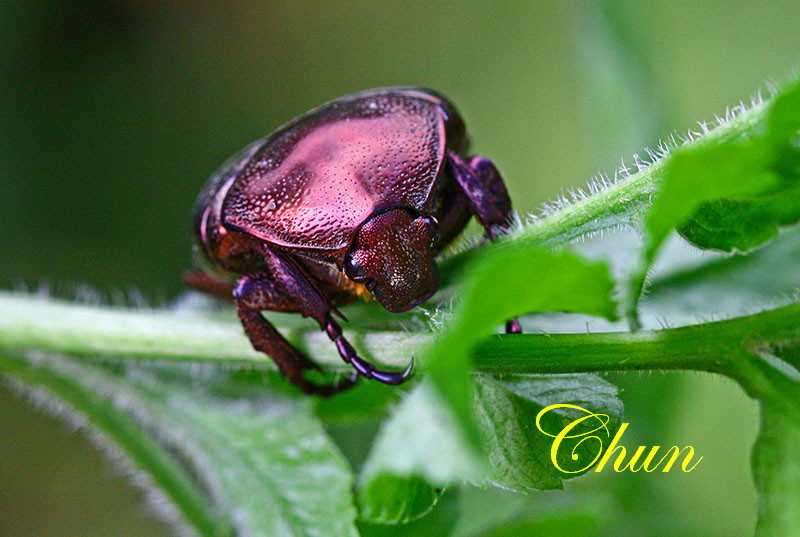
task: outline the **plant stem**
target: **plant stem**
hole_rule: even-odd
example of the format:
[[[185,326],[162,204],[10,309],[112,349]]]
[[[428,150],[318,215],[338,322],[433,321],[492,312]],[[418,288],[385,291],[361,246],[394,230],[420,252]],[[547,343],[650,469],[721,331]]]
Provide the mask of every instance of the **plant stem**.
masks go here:
[[[741,381],[743,376],[750,376],[748,364],[754,357],[756,348],[782,344],[800,339],[800,303],[739,318],[671,329],[633,333],[563,334],[512,336],[498,336],[481,343],[475,351],[476,370],[498,374],[513,372],[566,373],[596,371],[657,370],[688,370],[712,372],[726,375]]]
[[[755,348],[800,340],[800,302],[788,306],[740,318],[672,329],[631,333],[495,335],[481,342],[474,351],[475,370],[495,374],[526,373],[540,374],[635,370],[689,370],[713,372],[738,377],[749,369],[738,366],[741,360],[750,360]],[[164,359],[184,361],[199,361],[272,367],[271,360],[251,348],[234,317],[225,320],[215,319],[196,313],[183,313],[166,310],[137,310],[83,305],[0,292],[0,348],[17,351],[38,351],[121,359]],[[382,331],[364,334],[354,330],[346,333],[367,358],[389,365],[404,366],[410,356],[419,355],[432,338],[432,334]],[[345,368],[331,342],[320,331],[283,328],[287,337],[319,362]]]

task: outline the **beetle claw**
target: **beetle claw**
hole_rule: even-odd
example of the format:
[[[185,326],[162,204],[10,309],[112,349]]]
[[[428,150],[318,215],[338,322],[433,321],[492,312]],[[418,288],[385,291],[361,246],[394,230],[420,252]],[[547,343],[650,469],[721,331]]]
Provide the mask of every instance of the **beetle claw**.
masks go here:
[[[413,357],[404,371],[400,372],[385,372],[377,370],[373,372],[373,378],[383,383],[391,385],[398,385],[403,383],[412,375],[414,362]]]
[[[403,383],[411,376],[414,362],[413,357],[409,364],[404,371],[384,371],[376,368],[368,362],[356,356],[352,356],[350,361],[351,365],[357,370],[359,374],[368,378],[376,380],[385,384],[394,385],[398,385]]]

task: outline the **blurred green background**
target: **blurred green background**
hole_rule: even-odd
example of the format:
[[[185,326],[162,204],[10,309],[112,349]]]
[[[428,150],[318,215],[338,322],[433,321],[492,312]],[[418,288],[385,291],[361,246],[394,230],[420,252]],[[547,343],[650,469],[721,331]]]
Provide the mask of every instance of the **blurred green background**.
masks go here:
[[[531,211],[569,186],[581,186],[594,172],[613,171],[619,162],[674,131],[682,132],[752,94],[769,80],[783,81],[798,66],[800,3],[792,0],[767,2],[491,2],[339,2],[241,2],[223,6],[208,2],[4,2],[0,21],[0,288],[50,286],[57,295],[73,296],[86,284],[110,301],[140,293],[150,302],[165,303],[181,292],[180,276],[190,263],[189,226],[192,201],[210,172],[236,150],[306,110],[343,94],[384,85],[423,85],[450,96],[463,113],[474,140],[473,150],[490,156],[505,176],[517,210]],[[706,459],[692,475],[590,475],[566,486],[611,494],[625,509],[610,518],[607,534],[750,536],[756,509],[747,463],[756,424],[756,408],[731,384],[709,376],[687,375],[619,376],[632,432],[628,444],[692,444]],[[83,436],[0,386],[0,536],[169,535],[169,529],[149,516],[141,496]]]

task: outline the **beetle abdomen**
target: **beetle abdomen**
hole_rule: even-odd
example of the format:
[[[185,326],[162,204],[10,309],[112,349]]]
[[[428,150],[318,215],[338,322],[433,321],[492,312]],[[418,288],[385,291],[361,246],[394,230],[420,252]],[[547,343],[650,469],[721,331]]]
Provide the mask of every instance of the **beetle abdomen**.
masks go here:
[[[238,173],[222,206],[223,223],[277,245],[317,249],[336,250],[347,246],[359,225],[376,210],[393,205],[407,205],[425,211],[436,185],[445,149],[445,125],[436,103],[412,91],[405,93],[395,91],[363,94],[330,103],[294,121],[271,136]]]

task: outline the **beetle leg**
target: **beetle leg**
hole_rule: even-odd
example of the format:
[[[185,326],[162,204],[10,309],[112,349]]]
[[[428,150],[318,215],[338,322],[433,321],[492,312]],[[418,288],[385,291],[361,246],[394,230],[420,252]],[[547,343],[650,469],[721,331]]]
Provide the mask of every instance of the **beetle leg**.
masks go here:
[[[490,239],[494,239],[508,232],[512,220],[511,201],[504,183],[497,169],[488,158],[478,155],[473,156],[466,162],[458,155],[452,151],[447,151],[447,158],[450,174],[460,186],[470,207],[485,230],[486,236]],[[506,333],[522,333],[521,327],[517,319],[512,319],[506,322],[505,329]]]
[[[280,300],[279,295],[271,288],[269,279],[255,275],[238,284],[236,299],[238,313],[246,333],[255,349],[272,357],[282,374],[286,376],[306,393],[329,395],[354,385],[355,378],[335,385],[319,385],[304,379],[303,372],[309,369],[320,369],[317,365],[308,359],[291,346],[281,335],[261,314],[262,309],[269,309],[275,311],[297,311],[297,307],[292,303]],[[184,282],[193,289],[224,298],[231,298],[234,293],[234,285],[229,281],[215,277],[201,271],[189,271],[184,274]]]
[[[522,330],[521,326],[519,322],[516,318],[514,318],[506,322],[505,327],[505,332],[508,334],[521,334]]]
[[[411,374],[413,367],[413,358],[405,370],[401,372],[394,372],[378,370],[375,366],[359,357],[356,351],[349,342],[345,339],[339,326],[329,315],[328,320],[324,328],[329,337],[336,345],[340,355],[344,361],[352,365],[360,375],[369,378],[374,379],[386,384],[395,385],[401,384],[407,380]]]
[[[336,345],[340,355],[345,362],[353,366],[360,375],[372,379],[388,384],[397,385],[405,381],[411,375],[411,364],[402,372],[383,371],[358,356],[356,351],[343,335],[341,329],[332,316],[336,311],[324,295],[305,272],[301,266],[268,250],[265,256],[278,277],[279,281],[285,286],[286,294],[292,296],[301,314],[315,319],[330,338]]]
[[[457,237],[467,224],[472,217],[473,213],[460,186],[454,181],[448,181],[444,187],[442,194],[442,210],[436,214],[439,226],[439,233],[435,247],[437,252],[448,245]]]
[[[190,288],[216,296],[230,299],[233,291],[233,284],[229,281],[212,276],[202,271],[196,270],[184,272],[183,281]]]
[[[490,160],[485,157],[478,155],[471,157],[467,163],[458,155],[452,151],[447,151],[447,163],[450,174],[460,186],[466,197],[470,208],[474,213],[485,230],[487,237],[493,239],[507,232],[512,219],[511,202],[503,181],[499,173]]]
[[[269,274],[258,273],[242,278],[240,282],[246,279],[250,286],[259,278],[265,280],[256,293],[249,293],[257,298],[255,302],[249,306],[262,310],[298,311],[304,316],[313,318],[336,345],[340,355],[345,362],[352,365],[361,376],[389,384],[400,384],[410,376],[411,371],[410,367],[401,372],[382,371],[358,356],[355,350],[343,335],[341,329],[332,316],[336,311],[314,281],[298,263],[267,249],[265,253]],[[234,296],[238,293],[241,285],[237,285]]]
[[[297,311],[297,306],[280,293],[267,274],[261,273],[253,273],[239,279],[233,293],[239,317],[245,331],[255,349],[268,355],[274,360],[280,372],[305,393],[327,396],[352,387],[358,376],[352,376],[336,384],[324,385],[317,384],[305,378],[305,371],[321,368],[294,348],[261,314],[262,310]]]

